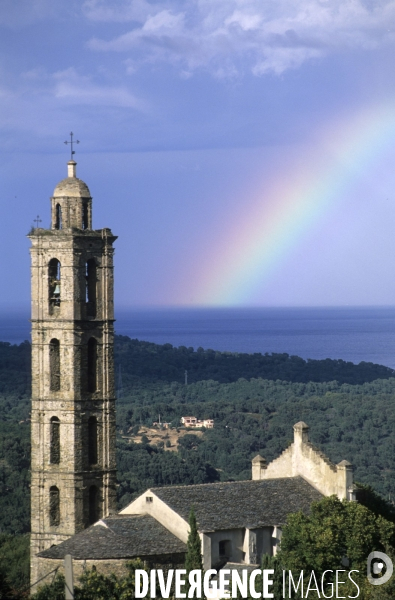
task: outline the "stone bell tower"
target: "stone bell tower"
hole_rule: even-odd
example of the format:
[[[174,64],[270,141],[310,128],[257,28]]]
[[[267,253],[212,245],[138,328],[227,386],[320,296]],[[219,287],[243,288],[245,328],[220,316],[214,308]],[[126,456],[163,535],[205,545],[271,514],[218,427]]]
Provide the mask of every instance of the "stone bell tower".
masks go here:
[[[27,236],[31,239],[32,339],[32,430],[31,473],[31,580],[32,584],[45,575],[48,568],[37,553],[68,538],[116,509],[115,416],[115,400],[113,355],[114,321],[113,294],[113,243],[116,239],[109,229],[92,230],[92,199],[87,185],[76,177],[76,163],[72,159],[68,164],[68,176],[56,186],[51,202],[51,229],[36,228]]]

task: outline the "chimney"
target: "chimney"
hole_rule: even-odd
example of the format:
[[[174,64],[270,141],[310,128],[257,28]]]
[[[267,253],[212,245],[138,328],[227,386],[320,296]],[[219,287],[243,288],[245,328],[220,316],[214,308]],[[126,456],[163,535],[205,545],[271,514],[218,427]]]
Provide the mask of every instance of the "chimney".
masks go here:
[[[351,501],[356,500],[356,496],[354,488],[353,475],[353,465],[345,459],[336,465],[338,473],[339,491],[337,495],[342,498],[344,498]]]
[[[263,471],[267,468],[267,464],[265,459],[261,456],[259,454],[253,458],[252,461],[252,480],[258,480],[263,479],[262,474],[263,476]]]
[[[294,432],[294,444],[299,446],[308,442],[308,434],[309,426],[305,423],[302,421],[300,421],[293,426]]]

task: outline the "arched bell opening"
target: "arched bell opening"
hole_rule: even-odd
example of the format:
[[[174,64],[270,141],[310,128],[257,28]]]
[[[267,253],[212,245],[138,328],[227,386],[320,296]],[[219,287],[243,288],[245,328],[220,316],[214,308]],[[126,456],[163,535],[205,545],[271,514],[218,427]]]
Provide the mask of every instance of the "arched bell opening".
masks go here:
[[[60,308],[61,298],[61,264],[59,260],[55,258],[50,260],[48,267],[48,289],[49,299],[50,313],[53,314],[54,310]]]
[[[85,201],[82,207],[82,229],[85,230],[89,228],[89,218],[88,205]]]
[[[62,209],[60,204],[58,203],[57,202],[55,209],[55,229],[60,230],[62,229]]]

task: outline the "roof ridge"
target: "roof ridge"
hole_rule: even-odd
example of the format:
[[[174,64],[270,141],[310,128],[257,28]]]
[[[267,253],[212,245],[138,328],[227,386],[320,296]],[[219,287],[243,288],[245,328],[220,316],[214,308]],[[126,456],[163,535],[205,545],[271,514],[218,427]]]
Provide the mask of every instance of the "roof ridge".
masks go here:
[[[147,488],[146,492],[150,491],[153,492],[157,490],[172,489],[170,490],[179,489],[183,489],[195,487],[203,487],[224,485],[237,484],[247,483],[256,484],[263,482],[272,481],[287,480],[299,478],[304,479],[299,475],[288,477],[279,477],[267,479],[251,480],[253,479],[246,480],[242,480],[219,482],[214,482],[197,484],[177,485],[172,485],[153,487]]]

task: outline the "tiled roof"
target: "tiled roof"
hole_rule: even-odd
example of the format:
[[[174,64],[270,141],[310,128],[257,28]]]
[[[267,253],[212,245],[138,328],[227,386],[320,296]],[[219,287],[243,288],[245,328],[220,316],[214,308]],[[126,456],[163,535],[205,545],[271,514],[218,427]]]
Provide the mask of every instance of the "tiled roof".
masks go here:
[[[155,555],[162,555],[186,552],[186,545],[153,518],[147,515],[130,515],[109,517],[102,520],[59,544],[39,553],[39,557],[55,559],[63,558],[67,554],[71,554],[74,559],[81,560],[91,559],[96,560],[144,557]]]
[[[193,505],[200,531],[212,531],[247,527],[252,528],[285,524],[288,513],[298,511],[309,512],[311,503],[321,499],[322,495],[301,477],[275,479],[154,488],[150,490],[185,520],[188,521],[190,509]],[[152,517],[148,515],[119,515],[104,519],[69,539],[38,554],[41,558],[61,559],[68,553],[78,560],[91,559],[96,560],[129,558],[182,553],[186,551],[186,545]]]
[[[150,488],[153,493],[188,522],[191,507],[194,507],[198,525],[199,531],[211,531],[246,527],[250,528],[285,524],[288,513],[301,511],[308,513],[312,502],[319,500],[324,496],[301,477],[291,477],[274,479],[205,484],[197,485]]]

